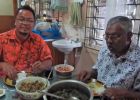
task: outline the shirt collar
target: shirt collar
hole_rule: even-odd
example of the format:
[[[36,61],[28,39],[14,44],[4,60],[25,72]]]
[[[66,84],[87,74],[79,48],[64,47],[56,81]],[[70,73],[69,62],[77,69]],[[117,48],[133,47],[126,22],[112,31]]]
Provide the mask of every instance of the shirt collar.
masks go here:
[[[121,61],[130,60],[132,59],[129,59],[129,57],[131,53],[135,48],[137,46],[133,45],[135,44],[131,42],[130,46],[126,54],[119,57],[117,59],[114,54],[109,51],[109,49],[107,49],[107,55],[108,53],[109,57],[114,58],[117,60]]]

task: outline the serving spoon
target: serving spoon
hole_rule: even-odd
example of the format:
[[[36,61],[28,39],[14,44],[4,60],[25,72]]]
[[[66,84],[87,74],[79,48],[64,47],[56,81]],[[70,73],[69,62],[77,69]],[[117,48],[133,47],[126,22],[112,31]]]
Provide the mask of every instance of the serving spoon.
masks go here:
[[[58,99],[65,100],[65,98],[54,94],[52,93],[50,93],[46,91],[36,91],[42,93],[44,94],[42,95],[45,95],[53,97]]]
[[[80,100],[80,99],[74,96],[67,98],[65,98],[61,96],[56,95],[52,93],[41,91],[37,91],[44,94],[45,94],[45,95],[53,97],[58,99],[65,100]]]
[[[68,100],[81,100],[78,98],[73,96],[67,99]]]

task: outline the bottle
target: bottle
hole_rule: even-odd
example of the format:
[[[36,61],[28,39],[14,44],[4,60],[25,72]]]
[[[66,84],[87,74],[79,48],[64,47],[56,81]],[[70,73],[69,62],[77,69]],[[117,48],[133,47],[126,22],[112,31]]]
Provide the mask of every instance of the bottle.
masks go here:
[[[27,73],[25,71],[21,71],[21,72],[17,74],[17,78],[16,82],[17,82],[25,78],[26,78]]]

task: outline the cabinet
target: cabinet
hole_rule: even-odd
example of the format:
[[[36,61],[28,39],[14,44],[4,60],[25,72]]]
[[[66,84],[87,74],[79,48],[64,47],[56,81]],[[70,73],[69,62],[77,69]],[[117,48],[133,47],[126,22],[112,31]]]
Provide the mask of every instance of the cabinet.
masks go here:
[[[55,65],[63,63],[64,59],[64,54],[63,53],[59,51],[55,48],[52,46],[52,41],[51,41],[47,42],[47,43],[52,53],[53,61],[53,65]]]
[[[1,8],[6,5],[8,5],[8,3],[5,2],[9,2],[9,6],[10,5],[13,6],[13,9],[11,8],[14,12],[14,15],[9,15],[3,14],[5,15],[1,14],[0,15],[0,23],[3,23],[1,24],[0,25],[0,33],[7,31],[13,28],[14,28],[14,21],[16,13],[17,5],[17,0],[12,0],[12,2],[8,0],[9,1],[5,0],[0,0],[1,5],[2,5],[4,6],[0,6],[0,10],[3,10]]]

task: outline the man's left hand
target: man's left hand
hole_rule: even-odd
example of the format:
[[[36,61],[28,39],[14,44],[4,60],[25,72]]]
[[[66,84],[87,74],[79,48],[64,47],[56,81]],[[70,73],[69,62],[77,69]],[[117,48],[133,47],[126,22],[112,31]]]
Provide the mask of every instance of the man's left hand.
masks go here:
[[[42,71],[42,62],[41,61],[37,61],[32,65],[32,69],[33,73],[38,74],[36,73],[41,73]]]
[[[104,95],[110,98],[112,99],[110,100],[120,100],[124,98],[125,97],[127,97],[128,90],[119,88],[107,88],[104,93]]]

